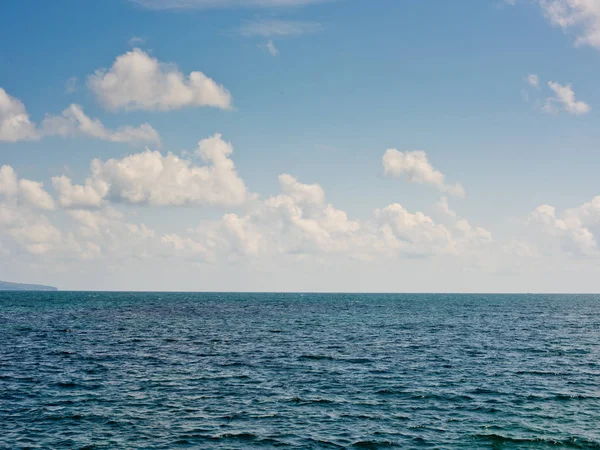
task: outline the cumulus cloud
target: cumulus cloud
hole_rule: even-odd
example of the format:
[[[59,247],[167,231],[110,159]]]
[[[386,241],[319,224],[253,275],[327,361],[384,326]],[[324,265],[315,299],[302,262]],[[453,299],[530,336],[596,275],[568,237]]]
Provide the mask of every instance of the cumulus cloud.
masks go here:
[[[0,88],[0,141],[9,142],[15,142],[23,140],[34,140],[39,138],[35,125],[31,121],[24,105],[21,101],[9,95],[4,89]]]
[[[290,7],[321,3],[332,0],[131,0],[134,4],[150,9],[162,10],[190,9],[200,9],[238,7]]]
[[[592,227],[597,227],[600,223],[600,195],[590,202],[586,203],[578,208],[568,210],[561,216],[557,215],[556,210],[553,206],[545,204],[540,206],[533,211],[530,217],[529,223],[537,225],[548,235],[556,239],[563,250],[577,254],[590,256],[598,253],[597,240],[596,236],[592,231]]]
[[[600,49],[600,3],[596,0],[538,0],[538,2],[548,20],[554,25],[559,27],[567,32],[572,32],[576,35],[575,46],[591,46]]]
[[[240,34],[247,37],[255,36],[268,37],[279,37],[296,36],[318,32],[322,30],[322,25],[315,22],[295,21],[291,20],[271,19],[261,19],[245,23],[239,30]]]
[[[464,197],[465,193],[461,184],[457,183],[453,185],[446,184],[444,175],[430,164],[426,152],[422,151],[411,151],[401,152],[395,149],[390,149],[385,152],[382,161],[385,175],[395,177],[406,176],[410,182],[422,184],[428,184],[436,187],[441,191],[455,196]]]
[[[563,110],[572,115],[581,115],[586,114],[592,109],[589,105],[582,101],[577,101],[571,84],[564,85],[558,84],[560,83],[550,81],[548,84],[549,88],[555,93],[555,97],[548,97],[542,111],[549,113],[556,113],[560,110]]]
[[[451,227],[437,223],[430,217],[421,212],[412,213],[397,203],[375,211],[372,219],[361,221],[351,219],[346,212],[335,207],[326,200],[325,192],[319,184],[307,184],[288,174],[283,174],[279,176],[280,193],[255,204],[246,215],[226,214],[220,222],[204,223],[187,236],[169,235],[164,237],[163,243],[178,252],[204,259],[214,259],[221,254],[251,257],[268,256],[310,257],[319,258],[324,255],[340,255],[359,260],[375,260],[383,258],[428,257],[439,255],[459,255],[483,248],[492,242],[491,232],[479,227],[473,227],[464,219],[454,220]]]
[[[45,254],[60,242],[61,236],[61,231],[51,224],[47,217],[41,214],[40,211],[51,210],[55,207],[53,199],[44,189],[42,183],[25,179],[20,179],[11,166],[5,165],[0,168],[0,231],[9,236],[17,243],[20,248],[31,254],[38,255]]]
[[[100,104],[112,111],[121,109],[130,110],[158,110],[165,111],[194,106],[209,106],[225,109],[232,107],[232,99],[229,91],[201,72],[197,71],[191,72],[187,77],[173,65],[160,62],[140,49],[136,48],[117,57],[114,63],[110,69],[100,69],[88,77],[88,86],[95,95]]]
[[[97,207],[105,200],[117,202],[155,206],[178,205],[200,205],[233,206],[242,204],[248,196],[246,186],[237,173],[233,162],[229,157],[233,150],[231,144],[223,140],[220,134],[216,134],[210,138],[200,141],[196,153],[208,164],[200,166],[194,164],[192,160],[181,158],[171,153],[164,155],[157,151],[148,150],[127,156],[121,159],[95,160],[91,164],[92,174],[83,185],[74,185],[70,179],[64,176],[52,178],[53,184],[59,195],[59,202],[66,207]]]
[[[24,105],[21,101],[9,95],[0,87],[0,141],[13,142],[28,140],[37,140],[43,137],[50,136],[70,137],[83,136],[114,142],[119,142],[132,144],[140,142],[159,144],[160,138],[157,132],[149,124],[145,123],[138,127],[124,126],[114,130],[106,129],[99,119],[92,119],[84,113],[82,107],[76,104],[72,104],[59,115],[47,115],[39,127],[31,121]]]
[[[87,116],[79,105],[75,104],[71,104],[60,116],[49,116],[44,119],[41,125],[40,135],[45,136],[60,136],[64,137],[87,136],[112,142],[127,143],[131,144],[141,142],[159,144],[160,138],[156,130],[147,123],[143,124],[139,127],[123,126],[115,130],[109,130],[97,119],[93,119]]]
[[[0,195],[11,201],[17,202],[21,205],[44,210],[51,210],[55,207],[53,199],[45,190],[42,183],[25,179],[18,179],[17,174],[11,166],[5,165],[0,168]]]

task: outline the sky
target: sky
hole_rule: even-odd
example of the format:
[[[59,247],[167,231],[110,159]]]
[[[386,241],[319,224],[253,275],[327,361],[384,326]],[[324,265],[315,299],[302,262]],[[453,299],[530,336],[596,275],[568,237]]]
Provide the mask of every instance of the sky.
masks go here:
[[[108,0],[100,2],[8,0],[0,2],[0,280],[50,284],[66,290],[109,290],[377,292],[600,292],[600,144],[598,72],[600,68],[600,3],[596,0],[466,0],[454,2],[391,0]]]

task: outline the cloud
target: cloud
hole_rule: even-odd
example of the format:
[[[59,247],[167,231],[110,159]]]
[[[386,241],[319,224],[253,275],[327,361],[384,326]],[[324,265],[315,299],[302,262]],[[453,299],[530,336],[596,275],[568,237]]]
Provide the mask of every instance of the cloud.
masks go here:
[[[15,142],[25,140],[34,140],[39,139],[35,125],[30,121],[29,116],[23,103],[19,100],[9,95],[4,89],[0,88],[0,141],[9,142]]]
[[[138,36],[132,36],[134,37],[130,38],[128,42],[129,46],[134,47],[136,47],[145,43],[146,41],[146,39]]]
[[[201,140],[195,153],[208,164],[201,166],[194,165],[191,160],[181,158],[171,153],[164,156],[159,152],[148,150],[119,159],[110,159],[104,162],[98,159],[91,162],[92,174],[83,185],[75,185],[65,176],[52,178],[53,184],[59,195],[59,202],[66,207],[97,207],[105,201],[155,206],[178,205],[198,205],[231,206],[241,205],[247,198],[248,194],[245,184],[238,175],[233,162],[229,157],[233,150],[231,144],[223,140],[220,134],[215,134],[212,138]]]
[[[69,78],[65,84],[65,92],[68,93],[73,93],[77,91],[78,82],[78,78],[74,76],[73,76]]]
[[[203,223],[187,236],[170,234],[163,239],[163,243],[173,250],[205,260],[216,260],[221,255],[256,258],[261,257],[321,258],[327,255],[339,255],[357,260],[371,261],[392,258],[448,256],[457,256],[484,249],[493,242],[490,232],[480,227],[473,227],[464,219],[453,218],[452,227],[437,223],[430,217],[420,212],[412,213],[397,203],[375,210],[372,218],[364,221],[352,220],[345,211],[336,208],[326,200],[325,192],[319,184],[307,184],[288,174],[283,174],[279,176],[280,193],[253,204],[246,215],[226,214],[220,222]]]
[[[250,37],[254,36],[267,37],[280,37],[297,36],[319,32],[323,28],[321,24],[314,22],[294,21],[290,20],[268,19],[260,19],[262,20],[251,21],[240,27],[239,31],[242,36]]]
[[[597,255],[598,251],[596,234],[591,230],[595,229],[598,233],[598,225],[600,225],[600,195],[589,202],[584,204],[578,208],[568,209],[562,216],[558,216],[554,207],[546,204],[540,206],[533,211],[530,216],[529,223],[537,226],[549,236],[553,237],[558,243],[561,249],[571,253],[588,256]]]
[[[526,78],[526,82],[531,86],[535,88],[538,88],[539,86],[539,79],[538,75],[534,74],[529,74]]]
[[[401,152],[395,149],[388,149],[385,153],[382,160],[385,175],[395,177],[406,176],[410,182],[422,184],[428,184],[436,187],[441,191],[455,196],[464,197],[465,194],[464,189],[459,183],[452,185],[445,184],[445,177],[440,171],[436,169],[429,163],[427,155],[424,151],[411,151]]]
[[[575,98],[575,94],[572,88],[571,84],[564,85],[558,84],[560,83],[550,81],[548,84],[549,88],[555,93],[555,97],[548,97],[542,111],[549,113],[556,113],[561,109],[573,115],[582,115],[586,114],[592,110],[590,106],[582,101],[577,101]]]
[[[272,40],[269,40],[266,46],[267,49],[272,56],[277,56],[279,53],[278,49],[275,46]]]
[[[330,0],[130,0],[134,3],[142,7],[150,9],[161,10],[194,9],[204,9],[236,7],[259,8],[280,8],[301,6],[325,2]]]
[[[29,118],[25,106],[21,101],[8,95],[4,90],[0,87],[0,141],[14,142],[26,140],[36,140],[49,136],[72,137],[80,136],[85,137],[91,137],[107,141],[133,144],[141,142],[159,144],[160,138],[156,130],[146,123],[138,127],[124,126],[114,130],[107,129],[99,120],[88,117],[83,111],[82,107],[76,104],[72,104],[59,115],[47,115],[38,128]]]
[[[223,87],[199,71],[191,72],[187,77],[178,70],[176,66],[160,62],[140,49],[136,48],[118,57],[110,69],[100,69],[88,77],[88,86],[102,106],[111,111],[122,109],[129,110],[158,110],[165,111],[194,106],[209,106],[225,109],[232,108],[232,99],[230,93]]]
[[[436,205],[439,211],[443,212],[442,213],[451,217],[456,217],[457,213],[449,207],[448,200],[445,196],[440,198],[440,199]]]
[[[572,32],[576,35],[575,46],[591,46],[600,49],[600,3],[596,0],[538,0],[539,4],[550,23],[561,28],[566,32]]]
[[[42,183],[25,179],[20,179],[11,166],[5,165],[0,168],[0,235],[5,234],[11,237],[18,245],[22,249],[30,254],[39,255],[46,253],[60,241],[61,231],[52,225],[46,216],[40,214],[40,211],[52,210],[55,206],[52,198],[44,189]]]
[[[146,123],[138,127],[124,126],[113,131],[105,128],[103,124],[97,119],[92,119],[85,114],[80,106],[76,104],[71,104],[68,108],[64,110],[61,116],[49,116],[44,119],[41,125],[40,134],[46,136],[60,136],[64,137],[87,136],[112,142],[127,143],[131,144],[140,142],[160,144],[160,138],[156,130]]]
[[[9,200],[28,207],[45,210],[50,210],[54,209],[54,202],[52,198],[44,189],[42,183],[25,179],[18,179],[15,171],[11,166],[5,165],[0,168],[0,195]]]

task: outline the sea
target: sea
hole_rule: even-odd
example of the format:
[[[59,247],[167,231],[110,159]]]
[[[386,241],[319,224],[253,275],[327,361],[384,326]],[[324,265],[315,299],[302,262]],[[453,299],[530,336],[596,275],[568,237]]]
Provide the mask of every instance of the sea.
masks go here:
[[[487,449],[600,448],[600,295],[544,295],[340,294],[5,292],[0,293],[0,448],[87,449],[325,449],[348,448],[371,449]]]

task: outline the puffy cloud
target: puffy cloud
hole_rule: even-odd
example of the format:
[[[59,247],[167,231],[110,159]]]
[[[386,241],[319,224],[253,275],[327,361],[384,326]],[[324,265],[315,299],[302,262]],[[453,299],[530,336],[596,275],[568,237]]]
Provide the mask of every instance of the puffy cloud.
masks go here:
[[[87,136],[112,142],[127,143],[134,143],[141,142],[159,144],[160,138],[156,130],[147,123],[143,124],[139,127],[123,126],[114,131],[106,129],[104,125],[97,119],[93,119],[87,116],[79,105],[75,104],[71,104],[68,108],[64,110],[61,116],[49,116],[45,118],[41,125],[40,135],[69,137],[78,136]]]
[[[40,209],[50,210],[54,209],[54,202],[52,198],[44,189],[42,183],[24,179],[19,180],[19,189],[21,198],[24,203]]]
[[[575,44],[580,47],[585,45],[600,48],[600,3],[596,0],[538,0],[539,3],[545,15],[550,22],[566,31],[574,31],[576,38]]]
[[[44,189],[42,183],[19,178],[12,167],[5,165],[0,168],[0,237],[3,233],[13,238],[18,245],[28,253],[38,255],[43,255],[60,243],[62,232],[51,224],[47,217],[39,213],[40,210],[49,210],[54,209],[54,201]]]
[[[158,133],[147,122],[139,127],[124,126],[114,131],[105,128],[99,119],[92,119],[84,113],[82,107],[76,104],[72,104],[59,115],[49,115],[43,121],[39,128],[31,121],[24,105],[21,101],[9,95],[0,87],[0,141],[15,142],[25,140],[37,140],[46,136],[59,136],[63,137],[86,136],[113,142],[135,143],[142,142],[159,144],[160,140]]]
[[[73,185],[72,180],[65,176],[52,177],[52,182],[55,189],[59,194],[59,203],[64,207],[97,207],[101,206],[102,202],[108,191],[108,186],[103,180],[97,179],[88,179],[85,185]]]
[[[286,255],[293,257],[311,256],[315,258],[336,254],[362,260],[374,260],[379,258],[426,257],[437,255],[457,255],[485,247],[492,242],[491,232],[479,227],[472,227],[465,219],[455,220],[452,228],[434,222],[432,218],[420,212],[411,213],[398,203],[375,211],[373,219],[361,222],[350,219],[345,211],[336,208],[327,201],[322,187],[317,184],[306,184],[287,174],[279,176],[281,193],[254,204],[249,213],[243,216],[228,213],[220,221],[202,224],[188,236],[170,235],[164,237],[164,243],[179,252],[205,259],[215,259],[220,254],[257,257],[267,255],[273,257]]]
[[[45,210],[50,210],[54,209],[54,202],[52,198],[44,189],[42,183],[25,179],[19,179],[11,166],[5,165],[0,168],[0,194],[10,201],[28,207]]]
[[[410,213],[401,204],[395,203],[374,212],[386,245],[390,248],[409,255],[428,255],[428,254],[453,252],[455,247],[451,232],[444,225],[436,224],[431,217],[427,216],[420,212]]]
[[[173,9],[216,8],[239,7],[292,7],[320,3],[332,0],[131,0],[133,3],[149,9],[166,10]]]
[[[15,142],[23,140],[34,140],[39,138],[35,125],[30,121],[29,116],[23,103],[19,100],[9,95],[4,89],[0,88],[0,141],[9,142]]]
[[[213,137],[200,141],[196,152],[207,164],[203,166],[195,166],[191,160],[181,158],[171,153],[164,156],[159,152],[148,150],[119,159],[110,159],[104,162],[98,159],[94,160],[91,166],[92,174],[83,185],[74,185],[68,177],[53,177],[53,183],[59,194],[59,201],[63,206],[74,207],[88,207],[99,206],[104,199],[118,202],[156,206],[175,205],[201,205],[234,206],[242,204],[246,200],[248,193],[244,183],[237,173],[233,162],[229,157],[233,150],[231,144],[223,140],[220,134],[215,134]]]
[[[451,185],[446,184],[444,175],[430,164],[427,155],[424,151],[411,151],[401,152],[395,149],[390,149],[385,152],[382,161],[385,175],[395,177],[406,176],[410,182],[433,185],[437,187],[440,191],[453,195],[463,197],[465,194],[463,187],[459,183]]]
[[[98,70],[88,77],[88,86],[102,105],[109,110],[125,109],[130,110],[160,110],[164,111],[193,106],[210,106],[224,109],[231,108],[232,100],[230,93],[223,87],[199,71],[191,72],[187,78],[173,65],[160,62],[140,49],[136,48],[131,51],[117,57],[111,68]]]
[[[296,36],[314,33],[321,31],[323,27],[320,23],[275,19],[262,19],[249,22],[240,27],[239,31],[242,36],[251,37],[251,36],[272,37]]]
[[[555,208],[549,205],[541,205],[533,211],[530,217],[530,222],[541,227],[544,232],[558,240],[559,245],[566,251],[587,256],[598,254],[597,241],[596,237],[588,226],[600,224],[600,196],[595,198],[592,202],[585,204],[578,208],[567,210],[563,216],[557,216]]]
[[[9,233],[27,252],[36,255],[41,255],[47,253],[60,243],[62,236],[61,231],[49,222],[46,216],[42,216],[37,218],[36,222],[27,221],[9,229]]]
[[[577,101],[575,98],[575,94],[570,84],[562,85],[556,82],[548,82],[549,88],[555,93],[555,97],[548,98],[543,108],[544,111],[550,113],[556,113],[560,109],[562,109],[570,114],[577,115],[582,115],[587,113],[591,110],[590,106],[582,101]]]

